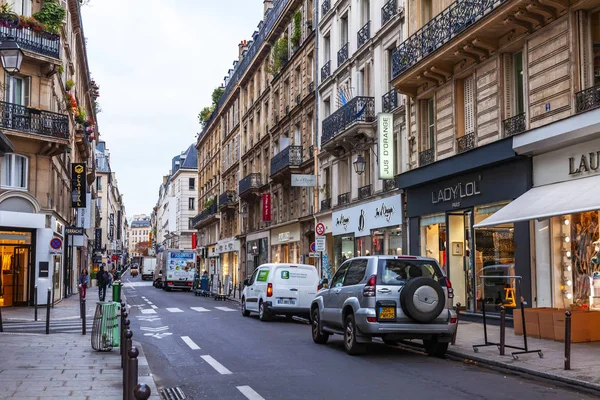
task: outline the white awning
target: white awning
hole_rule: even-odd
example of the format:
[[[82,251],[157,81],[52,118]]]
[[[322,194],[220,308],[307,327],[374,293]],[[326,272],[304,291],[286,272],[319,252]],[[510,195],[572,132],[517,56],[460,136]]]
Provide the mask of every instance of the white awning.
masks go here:
[[[483,221],[473,226],[477,228],[493,226],[509,223],[525,221],[536,219],[544,219],[555,216],[570,214],[600,209],[600,175],[537,187],[531,189]]]

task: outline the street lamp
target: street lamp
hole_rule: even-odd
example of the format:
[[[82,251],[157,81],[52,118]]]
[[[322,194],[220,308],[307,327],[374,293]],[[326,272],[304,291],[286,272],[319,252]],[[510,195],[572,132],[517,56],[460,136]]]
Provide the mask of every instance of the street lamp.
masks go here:
[[[0,56],[3,68],[10,76],[20,71],[24,55],[20,47],[16,41],[13,37],[9,37],[0,44]]]
[[[361,154],[358,154],[355,161],[353,163],[355,172],[359,175],[363,174],[365,170],[366,162],[364,158]]]

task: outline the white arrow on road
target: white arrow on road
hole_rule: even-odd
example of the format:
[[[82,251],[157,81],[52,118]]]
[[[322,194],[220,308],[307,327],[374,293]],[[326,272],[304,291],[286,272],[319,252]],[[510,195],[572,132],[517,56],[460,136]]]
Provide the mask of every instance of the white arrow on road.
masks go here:
[[[168,332],[164,332],[166,333],[145,333],[144,336],[148,336],[153,337],[159,339],[163,339],[161,338],[166,337],[172,335],[172,333]]]
[[[154,316],[147,316],[141,315],[143,316],[136,316],[137,319],[150,322],[153,322],[161,319],[160,317]]]
[[[151,327],[140,327],[140,330],[144,331],[153,332],[159,332],[163,331],[168,330],[169,327],[167,326],[164,326],[155,328]]]

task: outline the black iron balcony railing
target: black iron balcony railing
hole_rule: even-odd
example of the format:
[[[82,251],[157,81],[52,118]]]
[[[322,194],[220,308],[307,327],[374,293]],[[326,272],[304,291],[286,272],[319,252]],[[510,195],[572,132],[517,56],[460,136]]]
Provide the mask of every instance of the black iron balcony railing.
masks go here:
[[[338,195],[338,206],[350,204],[350,197],[351,193],[350,192],[346,192],[348,193],[345,193]]]
[[[325,199],[321,200],[321,204],[320,209],[321,211],[325,211],[331,209],[331,198],[327,198],[329,199]]]
[[[383,6],[381,10],[382,14],[382,26],[386,24],[389,20],[391,20],[393,16],[397,14],[398,11],[397,6],[397,0],[390,0]]]
[[[600,85],[592,87],[576,93],[576,113],[584,112],[600,107]]]
[[[331,73],[331,61],[328,61],[321,69],[321,81],[325,81],[326,79],[330,77]]]
[[[315,88],[315,86],[314,81],[313,81],[309,83],[308,88],[308,93],[310,93],[314,92]]]
[[[199,214],[192,218],[192,220],[191,225],[194,226],[200,222],[214,215],[218,212],[218,206],[216,200],[216,198],[214,198],[211,204],[207,207]]]
[[[32,108],[12,103],[0,102],[0,127],[30,133],[61,139],[69,139],[69,120],[68,116],[64,115]]]
[[[291,145],[287,147],[271,158],[271,174],[273,175],[287,167],[294,166],[300,166],[302,163],[302,146]]]
[[[474,133],[470,133],[456,139],[457,143],[457,153],[462,153],[471,149],[475,148],[475,135]]]
[[[391,191],[397,189],[397,184],[396,179],[385,179],[383,183],[383,191],[386,192]]]
[[[22,49],[26,50],[46,56],[58,59],[60,58],[60,36],[58,35],[43,31],[34,31],[33,29],[21,27],[14,29],[12,29],[4,25],[5,18],[0,15],[0,41],[4,41],[7,37],[13,37]]]
[[[219,199],[219,207],[222,207],[234,203],[236,196],[236,192],[232,190],[228,190],[220,194]]]
[[[252,173],[242,179],[239,183],[239,193],[241,194],[252,189],[259,189],[262,185],[262,179],[260,173]]]
[[[338,68],[348,60],[348,55],[349,43],[347,43],[338,51],[337,55],[338,59],[338,65],[337,63]]]
[[[330,0],[323,0],[322,7],[321,6],[322,16],[323,16],[328,13],[331,7],[331,5]]]
[[[382,109],[384,113],[390,112],[398,107],[398,95],[396,89],[393,89],[388,92],[382,96]]]
[[[508,0],[457,0],[399,45],[392,55],[392,79],[396,78],[418,62],[432,53],[457,36],[463,31],[490,13]]]
[[[365,199],[371,196],[371,186],[370,184],[359,188],[358,191],[358,199],[360,200]]]
[[[425,150],[419,153],[419,166],[424,166],[433,163],[435,160],[435,155],[433,147],[432,149]]]
[[[504,129],[504,133],[503,137],[508,137],[524,132],[526,129],[526,116],[525,112],[520,114],[516,115],[503,121]]]
[[[323,120],[322,127],[322,143],[326,143],[332,139],[338,134],[342,132],[351,125],[357,122],[373,122],[375,119],[375,102],[373,97],[366,97],[360,96],[354,98],[331,115]]]
[[[371,37],[370,32],[370,21],[369,21],[358,31],[357,36],[358,48],[362,47]]]

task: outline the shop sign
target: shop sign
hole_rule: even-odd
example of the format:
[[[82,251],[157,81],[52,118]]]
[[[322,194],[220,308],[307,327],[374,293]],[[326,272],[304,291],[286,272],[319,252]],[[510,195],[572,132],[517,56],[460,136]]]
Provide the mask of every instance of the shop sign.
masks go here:
[[[271,195],[272,194],[268,193],[262,195],[262,205],[263,203],[262,212],[262,220],[266,222],[271,221]]]
[[[240,244],[239,240],[232,239],[228,239],[228,240],[219,241],[217,244],[217,251],[219,254],[224,253],[236,251],[239,251],[240,245]]]
[[[216,246],[210,246],[208,250],[208,257],[218,257],[219,255],[219,253],[217,251]]]
[[[67,235],[76,236],[80,236],[84,234],[84,229],[80,227],[71,226],[67,226],[65,229],[65,234]]]
[[[290,232],[282,232],[284,233],[280,233],[278,237],[279,238],[279,242],[287,242],[291,240],[292,238],[292,236]]]
[[[111,213],[109,217],[109,231],[108,236],[109,240],[113,240],[114,238],[114,226],[115,228],[114,221],[114,213]]]
[[[101,250],[102,248],[102,228],[97,228],[95,229],[94,244],[94,249],[97,250]]]
[[[122,217],[122,213],[119,209],[119,211],[117,211],[117,229],[116,233],[117,237],[116,236],[117,240],[120,240],[121,238],[121,233]],[[151,243],[151,239],[149,242]]]
[[[291,177],[291,186],[294,187],[315,187],[316,185],[316,176],[314,175],[308,175],[292,174]]]
[[[87,229],[91,228],[91,202],[92,204],[91,197],[92,197],[91,193],[85,193],[86,201],[86,207],[77,209],[77,226],[82,228]]]
[[[402,224],[402,199],[400,194],[393,196],[377,200],[361,205],[333,213],[333,226],[332,231],[333,235],[338,235],[348,233],[354,233],[358,236],[362,236],[369,235],[371,230],[385,227],[398,226]]]
[[[393,131],[393,114],[385,113],[380,113],[378,117],[378,128],[379,166],[379,179],[394,179],[394,154]]]
[[[533,157],[533,178],[534,186],[538,186],[596,175],[600,173],[600,139],[593,139],[595,140],[580,143],[542,154]]]
[[[71,181],[72,203],[72,208],[82,208],[86,207],[86,163],[71,163]]]
[[[431,195],[433,205],[434,204],[445,202],[452,202],[452,208],[459,208],[461,205],[461,200],[465,198],[480,195],[481,191],[477,180],[464,183],[461,182],[449,187],[442,188],[438,190],[434,190]]]
[[[600,150],[595,152],[590,152],[586,154],[583,154],[578,157],[569,157],[569,175],[575,175],[589,172],[594,171],[598,171],[600,162]]]

